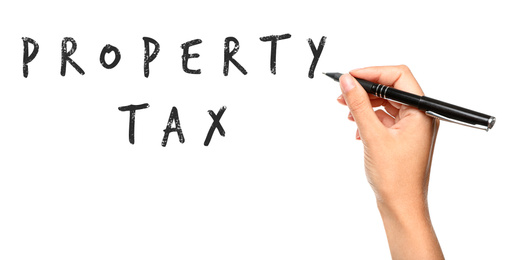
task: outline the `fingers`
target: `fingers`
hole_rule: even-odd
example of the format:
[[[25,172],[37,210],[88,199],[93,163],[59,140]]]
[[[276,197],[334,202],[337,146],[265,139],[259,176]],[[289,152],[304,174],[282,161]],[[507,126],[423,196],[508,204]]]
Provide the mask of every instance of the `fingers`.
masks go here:
[[[388,101],[390,100],[381,99],[376,97],[376,99],[371,99],[370,102],[372,107],[375,108],[383,106],[383,107],[393,118],[397,117],[399,113],[399,109],[401,105],[399,103]],[[342,105],[347,106],[346,102],[342,94],[337,98],[337,102],[341,104]],[[350,111],[348,118],[352,121],[354,121]]]
[[[382,105],[389,114],[393,117],[398,117],[400,108],[400,104],[396,103],[393,103],[389,101],[387,101],[383,104]]]
[[[381,134],[380,132],[395,125],[403,116],[399,111],[404,107],[400,104],[376,97],[376,96],[366,93],[360,84],[356,81],[354,77],[358,77],[370,81],[378,83],[423,96],[423,91],[406,65],[388,66],[371,67],[354,70],[344,75],[339,79],[342,92],[342,95],[337,98],[338,103],[348,106],[350,112],[347,119],[357,122],[358,130],[356,137],[358,140],[364,137],[367,141],[367,135],[376,134]],[[373,111],[373,107],[380,107],[381,106],[385,109]],[[410,110],[405,107],[405,114]]]
[[[339,79],[344,101],[351,111],[351,115],[357,124],[360,131],[360,136],[366,138],[367,135],[376,133],[384,128],[382,124],[376,115],[372,108],[372,105],[368,95],[359,83],[349,74],[345,74]]]
[[[355,122],[355,119],[353,117],[351,112],[349,112],[348,117],[349,120],[353,122]]]
[[[380,110],[376,110],[375,113],[378,118],[383,125],[388,128],[392,127],[395,123],[395,118],[385,112],[386,111]]]
[[[408,67],[404,65],[398,66],[385,66],[369,67],[360,69],[352,70],[350,73],[352,76],[364,79],[372,82],[379,83],[384,85],[391,86],[395,88],[419,95],[423,95],[423,91],[415,79]]]
[[[389,128],[395,124],[395,118],[394,118],[382,110],[376,110],[375,113],[378,118],[383,125],[388,128]],[[359,129],[357,129],[356,134],[356,140],[361,140]],[[348,118],[352,121],[355,121],[351,115],[351,113],[350,113]]]
[[[345,106],[347,105],[345,100],[344,99],[344,98],[342,94],[337,98],[337,102],[341,104],[341,105],[345,105]]]
[[[368,94],[370,100],[373,107],[381,106],[383,104],[380,102],[384,102],[385,100],[378,97],[374,95],[370,94]],[[337,102],[341,104],[347,106],[346,102],[344,99],[343,94],[341,94],[341,95],[337,97]]]

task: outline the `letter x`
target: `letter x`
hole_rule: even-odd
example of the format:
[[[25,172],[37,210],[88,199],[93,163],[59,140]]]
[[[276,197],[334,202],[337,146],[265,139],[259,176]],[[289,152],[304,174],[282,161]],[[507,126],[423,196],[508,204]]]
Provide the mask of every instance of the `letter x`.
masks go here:
[[[217,128],[221,136],[225,136],[225,132],[222,126],[219,122],[226,109],[226,107],[224,106],[220,108],[218,114],[217,112],[217,116],[212,110],[208,110],[209,115],[213,118],[213,122],[209,130],[204,143],[205,146],[208,146],[215,130]]]

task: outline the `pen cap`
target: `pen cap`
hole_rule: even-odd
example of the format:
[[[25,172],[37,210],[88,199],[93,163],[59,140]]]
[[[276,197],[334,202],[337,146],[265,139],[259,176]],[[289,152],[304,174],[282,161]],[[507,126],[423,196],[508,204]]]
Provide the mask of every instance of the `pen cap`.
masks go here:
[[[487,127],[487,131],[490,127],[491,129],[495,122],[495,118],[491,116],[468,109],[454,105],[434,99],[424,96],[420,100],[418,107],[421,110],[427,111],[431,111],[447,118],[459,121],[473,125],[479,125]]]

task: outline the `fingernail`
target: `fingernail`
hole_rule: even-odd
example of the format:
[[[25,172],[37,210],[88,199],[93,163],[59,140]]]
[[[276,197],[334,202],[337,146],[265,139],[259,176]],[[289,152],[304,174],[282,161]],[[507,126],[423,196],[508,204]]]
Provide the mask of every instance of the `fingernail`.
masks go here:
[[[359,130],[357,130],[356,133],[356,140],[361,140],[360,133],[359,135]]]
[[[341,85],[342,92],[345,93],[351,90],[355,87],[355,81],[353,77],[351,75],[347,74],[342,76]]]
[[[348,118],[350,121],[355,122],[355,120],[352,115],[353,114],[349,113]]]

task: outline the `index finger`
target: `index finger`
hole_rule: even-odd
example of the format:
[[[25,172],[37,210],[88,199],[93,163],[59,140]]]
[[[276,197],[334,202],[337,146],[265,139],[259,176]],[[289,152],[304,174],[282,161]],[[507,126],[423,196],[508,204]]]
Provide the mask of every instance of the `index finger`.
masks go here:
[[[379,66],[363,68],[350,71],[350,74],[355,77],[392,87],[415,94],[420,95],[424,95],[423,91],[417,82],[412,73],[408,67],[404,65],[400,65],[398,66]]]

